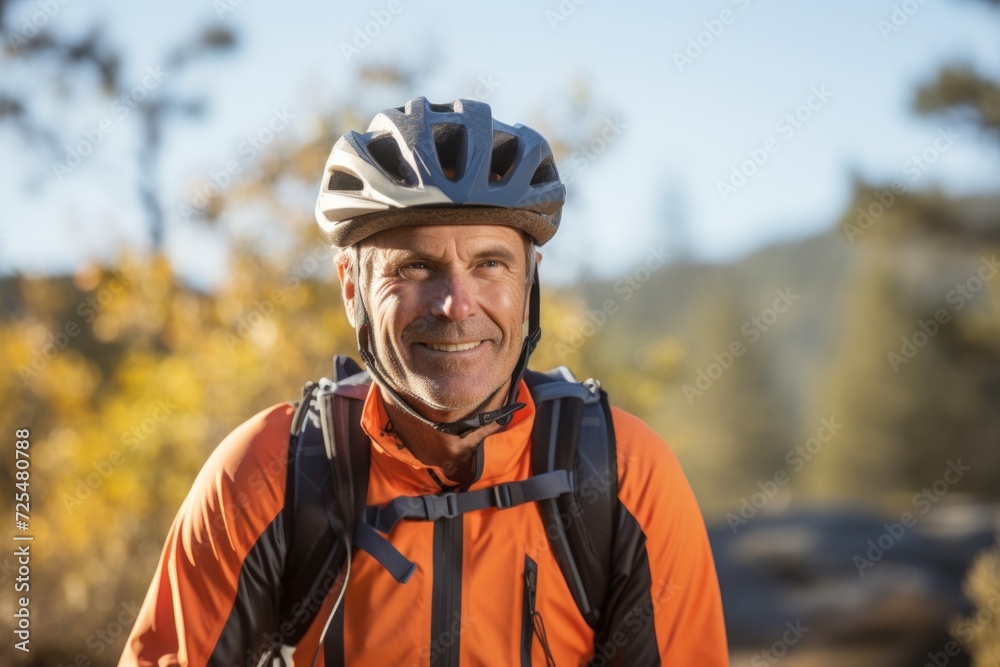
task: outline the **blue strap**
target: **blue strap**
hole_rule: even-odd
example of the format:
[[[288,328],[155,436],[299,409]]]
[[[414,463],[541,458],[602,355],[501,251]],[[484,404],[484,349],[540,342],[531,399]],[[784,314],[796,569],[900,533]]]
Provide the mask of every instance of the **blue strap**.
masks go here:
[[[467,512],[490,508],[505,509],[526,503],[555,498],[573,491],[573,474],[565,470],[555,470],[520,481],[502,484],[474,491],[445,493],[436,495],[402,496],[395,498],[384,507],[366,506],[364,522],[383,533],[390,533],[397,523],[402,520],[436,521],[441,518],[453,518]]]
[[[384,567],[394,578],[399,583],[406,583],[412,575],[416,568],[416,564],[410,561],[397,550],[392,544],[365,522],[358,522],[355,527],[354,534],[354,545],[365,551]]]
[[[412,520],[434,521],[441,518],[454,518],[467,512],[494,507],[502,510],[526,503],[555,498],[574,490],[573,474],[565,470],[555,470],[523,480],[467,492],[451,492],[438,495],[404,496],[396,498],[383,507],[367,506],[364,519],[356,524],[354,532],[354,545],[366,552],[379,563],[401,584],[409,580],[416,568],[415,564],[400,553],[381,533],[389,534],[398,522],[405,519]]]

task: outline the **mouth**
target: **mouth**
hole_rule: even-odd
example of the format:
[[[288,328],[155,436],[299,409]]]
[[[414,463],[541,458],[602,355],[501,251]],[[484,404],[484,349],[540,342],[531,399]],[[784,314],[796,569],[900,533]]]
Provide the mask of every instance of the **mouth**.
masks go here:
[[[461,352],[474,349],[480,346],[484,342],[480,340],[471,342],[451,344],[420,343],[424,346],[432,350],[443,352]]]

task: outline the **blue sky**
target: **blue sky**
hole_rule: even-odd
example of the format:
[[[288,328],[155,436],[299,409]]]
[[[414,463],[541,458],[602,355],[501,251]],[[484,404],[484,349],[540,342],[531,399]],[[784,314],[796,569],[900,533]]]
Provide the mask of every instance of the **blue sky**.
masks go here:
[[[846,208],[853,174],[879,182],[908,178],[907,160],[931,148],[939,132],[951,124],[958,137],[912,185],[969,192],[1000,184],[1000,154],[975,133],[944,118],[917,118],[910,110],[915,84],[932,76],[941,63],[966,61],[1000,76],[1000,13],[974,0],[795,2],[788,0],[715,0],[697,3],[610,2],[606,0],[482,3],[367,0],[355,3],[265,2],[258,0],[176,0],[165,6],[97,0],[66,3],[49,22],[53,29],[74,34],[101,23],[127,52],[122,80],[139,85],[148,69],[163,63],[168,46],[212,21],[222,21],[241,33],[239,52],[168,83],[182,90],[211,91],[211,111],[201,123],[178,123],[168,132],[161,182],[168,203],[189,200],[193,185],[234,157],[247,134],[266,126],[277,108],[295,116],[286,131],[308,137],[320,112],[349,97],[372,109],[401,104],[406,96],[423,94],[437,102],[474,94],[480,81],[491,81],[486,100],[504,122],[553,123],[563,118],[569,97],[584,83],[594,101],[583,124],[597,129],[612,123],[611,139],[560,166],[572,179],[563,227],[542,270],[567,278],[586,270],[612,277],[626,272],[654,246],[668,245],[707,260],[727,260],[771,243],[827,230]],[[81,167],[58,182],[50,170],[25,174],[17,160],[3,160],[5,215],[1,222],[0,265],[33,270],[64,270],[89,257],[108,257],[121,243],[142,243],[141,211],[134,192],[134,128],[124,121]],[[222,250],[181,220],[172,205],[170,249],[181,269],[199,281],[218,280],[225,272]],[[359,65],[398,62],[433,63],[421,91],[359,90],[354,72]],[[88,102],[45,110],[75,138],[112,114],[110,100],[96,97]],[[719,183],[731,180],[732,168],[755,155],[768,157],[741,186],[722,195]],[[342,47],[380,15],[385,23],[365,47],[346,59]],[[14,28],[42,4],[22,1],[11,8]],[[0,148],[8,156],[24,149],[10,130],[2,130]],[[783,118],[799,112],[795,126]]]

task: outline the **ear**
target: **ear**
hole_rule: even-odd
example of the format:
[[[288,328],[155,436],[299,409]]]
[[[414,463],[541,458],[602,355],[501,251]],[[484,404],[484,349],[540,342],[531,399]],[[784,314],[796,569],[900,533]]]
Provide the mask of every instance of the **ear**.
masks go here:
[[[337,258],[336,264],[336,268],[341,287],[341,293],[345,308],[347,317],[352,327],[356,327],[354,303],[356,288],[351,267],[351,262],[344,256]]]

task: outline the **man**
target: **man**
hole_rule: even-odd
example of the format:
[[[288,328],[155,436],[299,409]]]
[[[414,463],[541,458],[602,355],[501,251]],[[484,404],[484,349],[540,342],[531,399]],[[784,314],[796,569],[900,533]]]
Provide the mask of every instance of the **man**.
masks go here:
[[[486,104],[462,100],[438,106],[419,98],[377,115],[364,135],[352,131],[337,142],[328,161],[317,205],[319,227],[342,252],[336,261],[343,299],[371,380],[359,421],[370,441],[349,443],[371,457],[365,504],[383,509],[396,498],[469,493],[531,479],[536,401],[523,378],[528,357],[538,338],[536,252],[557,230],[565,192],[546,141],[530,128],[499,124]],[[340,572],[347,587],[333,586],[298,645],[271,652],[268,658],[296,665],[724,665],[728,662],[720,598],[711,552],[698,506],[673,454],[650,429],[632,415],[612,408],[617,496],[614,500],[613,559],[601,608],[585,616],[577,603],[536,503],[508,504],[422,521],[401,521],[383,532],[403,561],[415,567],[395,579],[372,553],[357,549]],[[264,411],[234,431],[209,459],[175,520],[147,597],[122,656],[121,665],[241,665],[261,662],[261,636],[276,636],[285,554],[289,551],[286,492],[293,407],[285,404]]]

